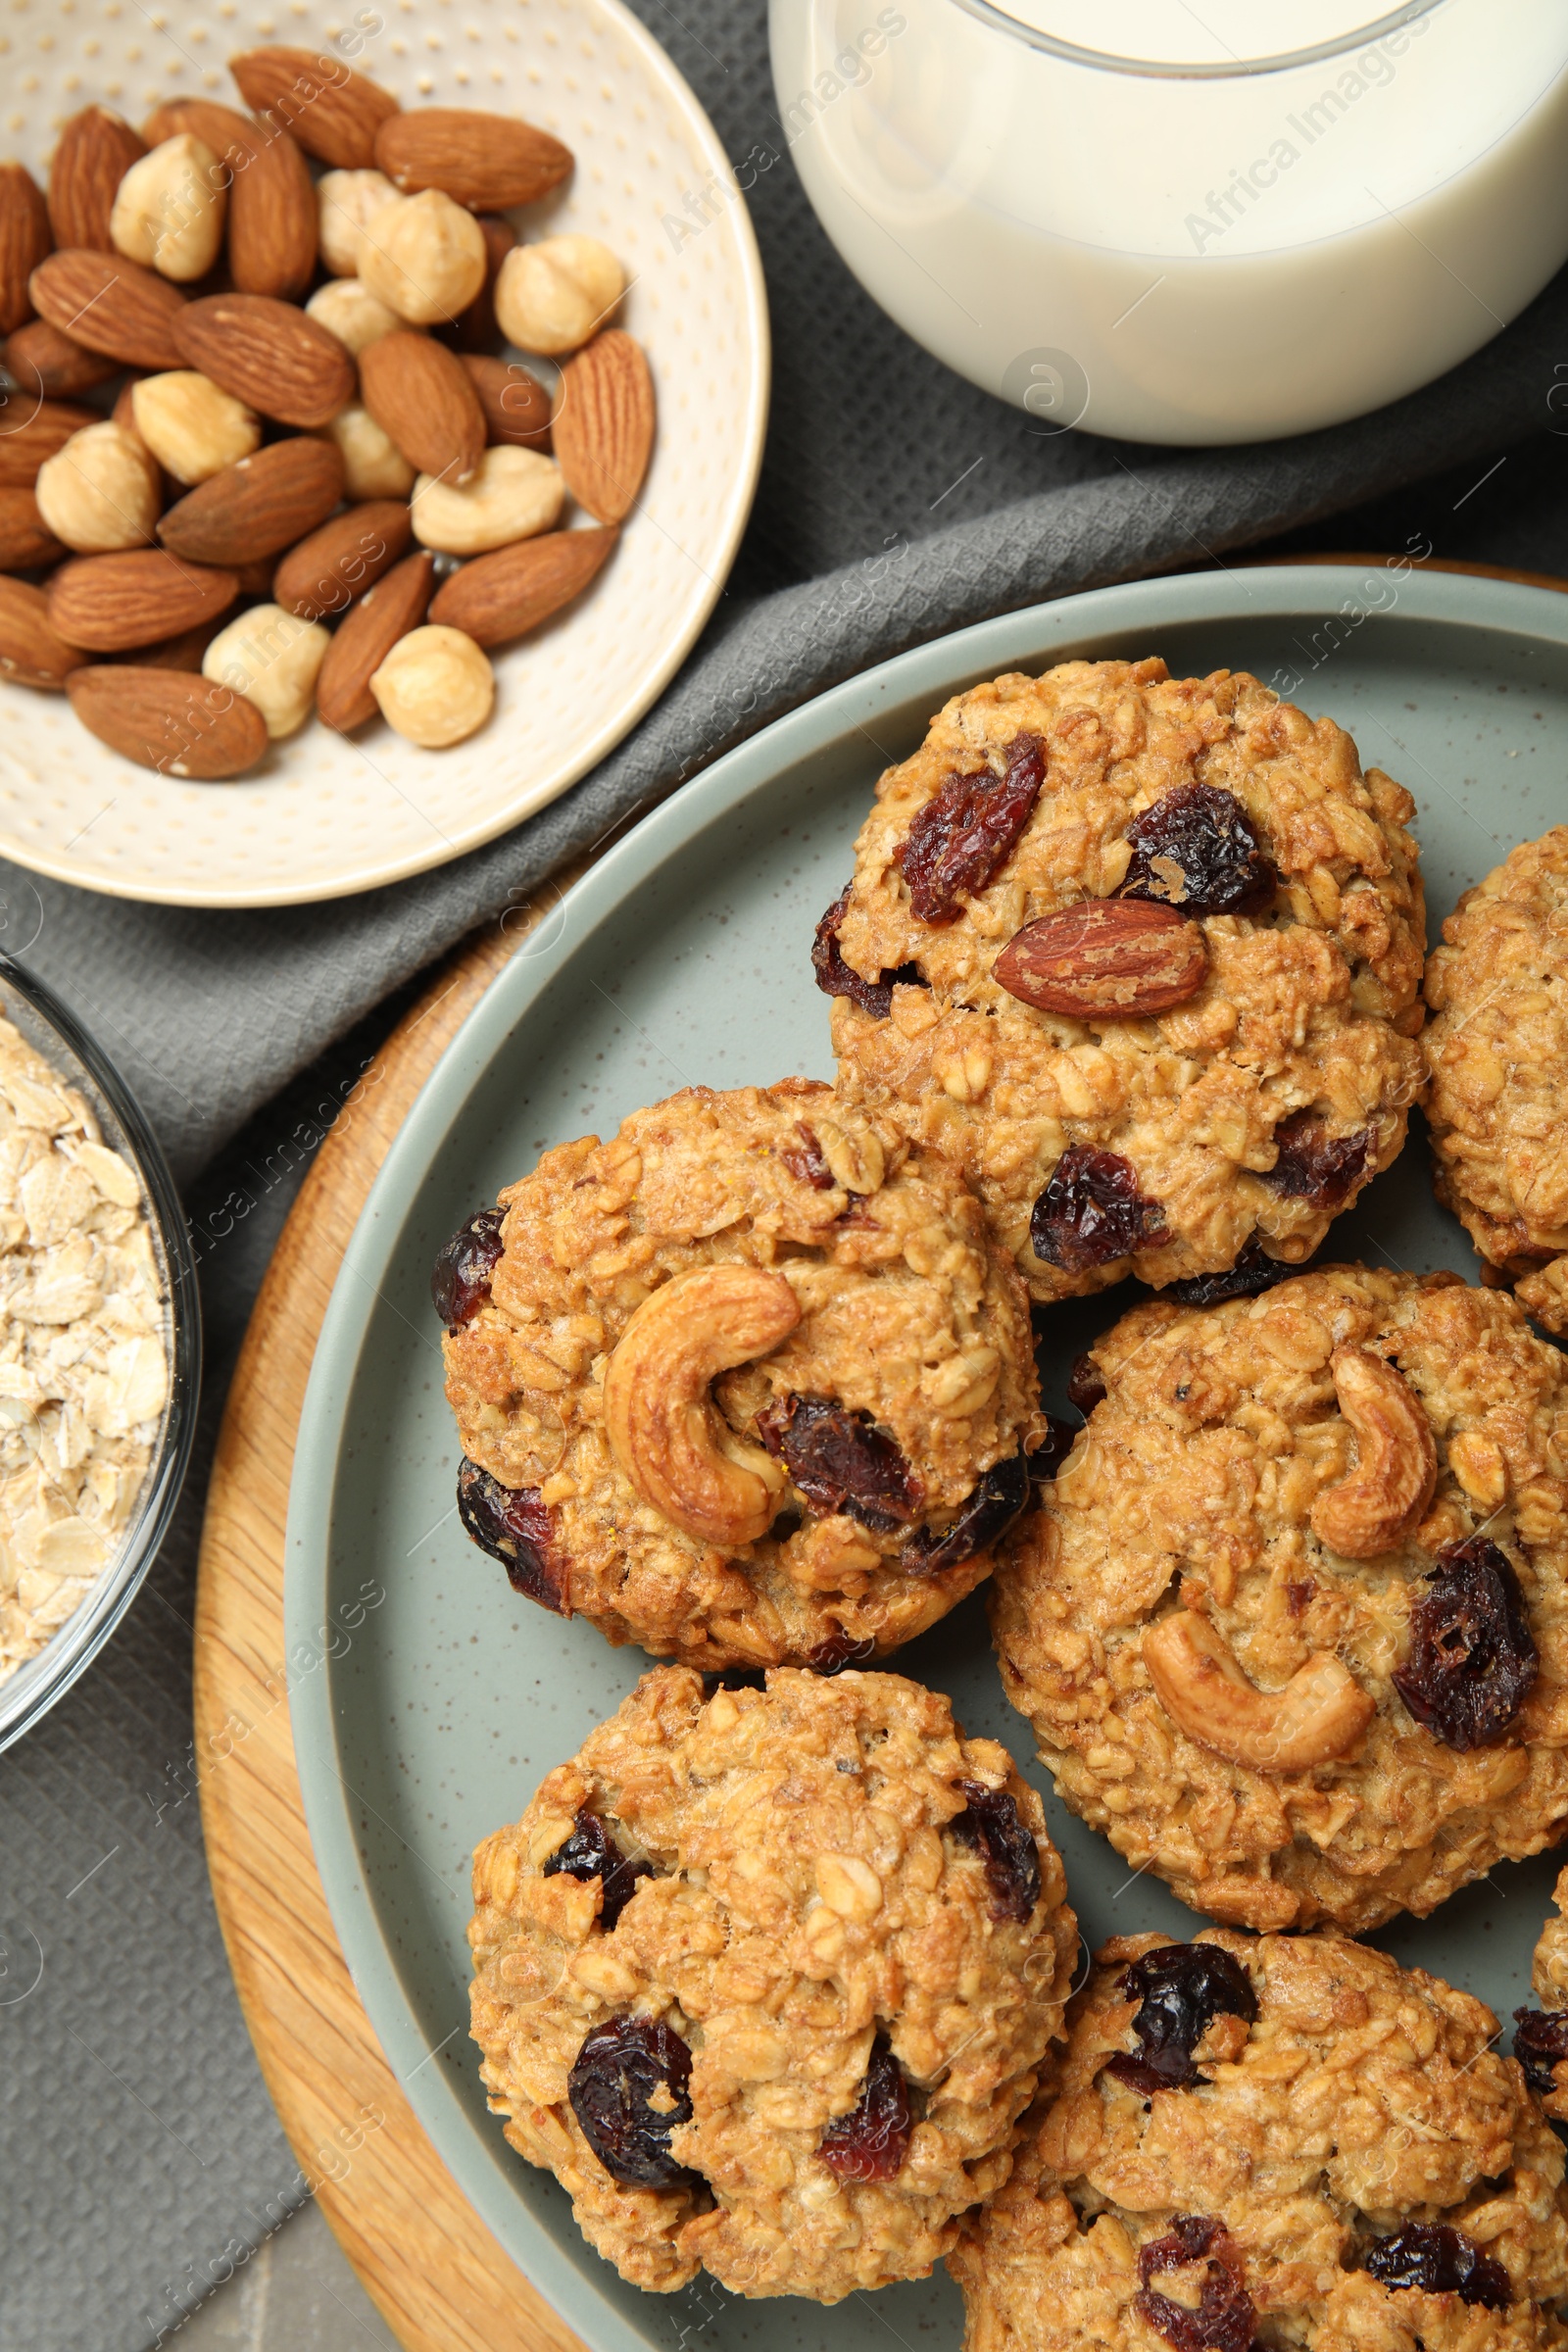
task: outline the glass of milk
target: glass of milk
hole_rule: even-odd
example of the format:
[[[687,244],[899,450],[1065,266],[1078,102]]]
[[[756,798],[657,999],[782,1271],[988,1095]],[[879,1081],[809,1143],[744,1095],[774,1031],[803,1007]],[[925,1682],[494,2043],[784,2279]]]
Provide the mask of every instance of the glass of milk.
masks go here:
[[[1560,0],[1424,0],[1374,11],[1362,0],[769,0],[772,67],[784,140],[828,235],[866,289],[914,338],[964,376],[1024,408],[1042,433],[1071,427],[1166,443],[1238,442],[1312,429],[1372,410],[1431,380],[1498,332],[1568,259],[1568,4]]]

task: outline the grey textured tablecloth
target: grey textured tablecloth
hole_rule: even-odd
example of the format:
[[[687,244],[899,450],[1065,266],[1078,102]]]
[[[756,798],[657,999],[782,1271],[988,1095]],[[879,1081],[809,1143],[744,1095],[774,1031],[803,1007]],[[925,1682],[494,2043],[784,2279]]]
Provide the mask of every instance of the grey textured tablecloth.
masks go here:
[[[612,759],[554,808],[491,848],[405,886],[318,909],[206,915],[122,905],[0,869],[0,943],[34,963],[116,1054],[164,1137],[209,1243],[201,1269],[212,1357],[203,1435],[178,1525],[116,1643],[40,1729],[0,1760],[0,2352],[121,2352],[155,2343],[306,2191],[266,2098],[232,1992],[205,1878],[192,1762],[189,1683],[195,1547],[213,1430],[253,1292],[311,1148],[416,974],[468,930],[741,737],[840,676],[952,627],[1033,600],[1261,544],[1400,546],[1414,529],[1446,554],[1563,570],[1568,471],[1546,402],[1568,349],[1568,276],[1509,330],[1440,385],[1359,423],[1268,448],[1175,455],[1033,433],[1022,417],[946,373],[876,313],[824,243],[787,163],[759,180],[753,207],[774,308],[775,392],[762,484],[741,559],[708,636],[662,704]],[[766,74],[763,0],[685,0],[680,22],[658,0],[632,0],[689,75],[735,158],[777,133]]]

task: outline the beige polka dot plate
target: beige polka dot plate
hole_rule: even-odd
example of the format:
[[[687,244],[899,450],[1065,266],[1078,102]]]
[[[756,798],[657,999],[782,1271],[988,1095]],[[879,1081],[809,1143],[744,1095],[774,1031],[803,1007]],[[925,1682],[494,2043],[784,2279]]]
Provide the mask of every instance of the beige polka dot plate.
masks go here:
[[[646,486],[612,561],[582,603],[496,657],[495,714],[476,735],[450,751],[420,750],[376,720],[348,740],[313,721],[236,783],[191,784],[133,765],[86,734],[63,698],[0,684],[0,853],[32,870],[117,896],[186,906],[269,906],[353,894],[428,869],[484,843],[549,803],[613,750],[672,677],[720,595],[753,499],[768,401],[768,332],[761,271],[743,201],[717,206],[701,233],[673,239],[664,221],[690,190],[734,184],[717,135],[679,73],[619,0],[369,0],[338,11],[315,0],[0,0],[0,156],[17,156],[40,175],[64,118],[97,98],[138,122],[160,100],[205,94],[238,105],[226,58],[257,43],[338,44],[408,107],[428,103],[515,112],[568,143],[576,171],[562,193],[514,217],[524,234],[582,230],[605,240],[633,277],[620,320],[648,349],[659,400],[659,435]]]

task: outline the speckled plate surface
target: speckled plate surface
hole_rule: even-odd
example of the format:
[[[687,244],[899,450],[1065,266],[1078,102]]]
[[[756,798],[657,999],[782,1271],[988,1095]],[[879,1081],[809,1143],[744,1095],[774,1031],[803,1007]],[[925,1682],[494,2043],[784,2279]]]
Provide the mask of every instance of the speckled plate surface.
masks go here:
[[[328,1308],[302,1423],[288,1528],[288,1654],[321,1655],[320,1626],[343,1627],[336,1657],[291,1684],[292,1722],[310,1829],[334,1918],[371,2022],[443,2159],[501,2241],[597,2352],[675,2351],[710,2326],[757,2352],[832,2352],[883,2342],[957,2347],[959,2298],[943,2276],[824,2310],[796,2300],[742,2304],[707,2281],[667,2298],[628,2288],[578,2238],[564,2194],[510,2151],[486,2110],[467,2026],[468,1856],[633,1685],[644,1658],[522,1602],[458,1530],[452,1494],[457,1458],[426,1283],[434,1250],[463,1218],[553,1144],[590,1130],[609,1135],[625,1112],[690,1081],[723,1086],[831,1071],[827,1009],[807,964],[813,922],[841,887],[880,761],[907,755],[944,697],[979,679],[1077,656],[1162,654],[1176,674],[1244,666],[1352,730],[1365,761],[1384,765],[1413,791],[1434,922],[1514,844],[1568,816],[1568,600],[1544,590],[1445,575],[1402,576],[1374,568],[1258,569],[1113,588],[984,624],[870,671],[775,725],[689,785],[597,864],[484,998],[414,1107],[372,1191]],[[1480,1993],[1504,2017],[1522,2000],[1556,1864],[1549,1857],[1495,1871],[1425,1922],[1396,1922],[1376,1940]],[[1420,1131],[1336,1231],[1325,1253],[1475,1276],[1468,1242],[1433,1201]],[[965,1729],[1003,1739],[1041,1788],[1026,1726],[1002,1696],[978,1593],[896,1663],[951,1694]],[[1047,1798],[1085,1935],[1192,1927],[1190,1913]],[[1059,1367],[1139,1295],[1128,1286],[1058,1309]]]
[[[159,101],[208,93],[238,106],[226,58],[265,40],[312,46],[342,39],[350,60],[411,106],[429,103],[518,113],[571,146],[577,170],[561,194],[512,216],[524,233],[592,232],[618,253],[633,278],[619,319],[649,350],[661,418],[647,484],[611,564],[579,605],[496,656],[496,712],[480,733],[447,752],[419,750],[376,720],[347,740],[313,721],[236,783],[187,784],[130,763],[85,733],[63,698],[0,683],[0,853],[36,871],[119,896],[188,906],[271,906],[346,896],[430,868],[487,841],[550,802],[614,749],[674,674],[720,595],[753,499],[768,404],[768,327],[760,267],[743,200],[717,207],[701,234],[673,241],[662,223],[690,190],[733,183],[715,131],[674,66],[619,0],[374,0],[339,11],[318,0],[178,0],[149,9],[136,0],[0,0],[0,157],[18,156],[40,175],[65,117],[100,99],[138,124]]]

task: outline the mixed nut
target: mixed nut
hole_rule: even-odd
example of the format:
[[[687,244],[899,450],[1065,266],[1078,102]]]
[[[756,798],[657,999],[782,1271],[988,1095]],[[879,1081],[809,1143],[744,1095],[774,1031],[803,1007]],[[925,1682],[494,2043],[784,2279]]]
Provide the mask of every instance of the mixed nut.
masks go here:
[[[535,628],[587,591],[613,550],[652,455],[656,398],[643,349],[611,319],[627,287],[623,265],[599,239],[572,232],[520,244],[506,213],[549,195],[573,170],[570,150],[535,125],[492,113],[432,107],[405,115],[388,92],[331,57],[269,46],[230,61],[248,115],[207,99],[165,102],[137,131],[105,107],[87,106],[64,124],[44,194],[20,163],[0,166],[0,333],[5,334],[0,451],[0,678],[69,696],[79,720],[124,758],[183,779],[238,776],[316,713],[340,733],[381,714],[397,733],[429,749],[462,742],[489,718],[496,693],[489,651]],[[555,394],[505,344],[559,367]],[[109,413],[81,400],[122,380]],[[592,520],[567,528],[568,498]]]

